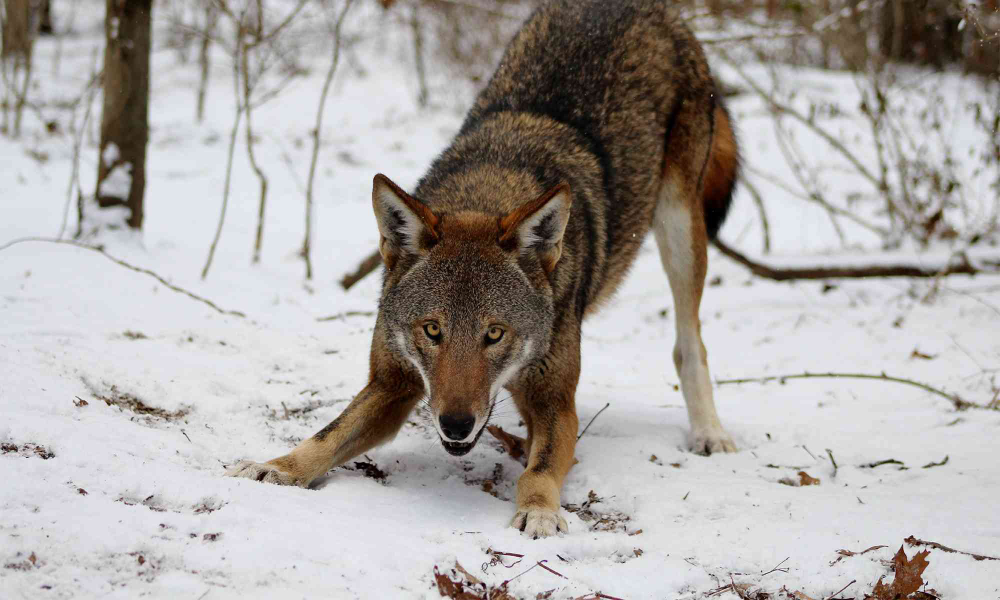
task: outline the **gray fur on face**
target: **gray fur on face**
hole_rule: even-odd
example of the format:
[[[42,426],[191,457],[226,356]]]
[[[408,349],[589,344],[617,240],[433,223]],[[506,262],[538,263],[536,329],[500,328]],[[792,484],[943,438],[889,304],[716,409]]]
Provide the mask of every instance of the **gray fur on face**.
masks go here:
[[[526,362],[543,355],[548,348],[554,312],[551,291],[534,289],[513,256],[501,261],[488,261],[481,259],[481,253],[475,250],[448,257],[439,257],[436,248],[410,266],[395,284],[389,283],[383,293],[380,313],[388,318],[385,323],[389,340],[396,340],[401,333],[408,347],[399,349],[406,357],[421,361],[425,369],[430,370],[425,358],[414,346],[413,335],[421,335],[420,326],[427,319],[438,321],[450,342],[467,351],[473,351],[483,345],[483,329],[494,324],[503,325],[516,341],[515,348],[492,361],[493,377],[500,373],[510,361],[519,360]],[[522,357],[521,349],[531,341],[531,355]]]

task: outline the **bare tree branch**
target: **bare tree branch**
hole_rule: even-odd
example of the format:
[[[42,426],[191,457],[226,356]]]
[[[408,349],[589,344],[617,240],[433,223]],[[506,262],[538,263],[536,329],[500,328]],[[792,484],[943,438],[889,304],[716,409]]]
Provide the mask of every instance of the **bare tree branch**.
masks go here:
[[[323,86],[317,110],[315,127],[313,131],[313,143],[306,192],[306,218],[304,239],[301,253],[306,265],[306,280],[312,280],[311,247],[312,215],[314,180],[320,145],[322,123],[326,100],[335,72],[339,63],[341,44],[341,28],[348,11],[353,4],[353,0],[345,0],[345,4],[336,21],[334,27],[333,53]]]
[[[224,223],[229,198],[234,152],[240,124],[244,108],[240,101],[240,63],[234,59],[233,70],[234,96],[236,105],[234,121],[231,131],[227,158],[226,173],[221,210],[217,228],[211,244],[207,258],[201,274],[202,279],[206,278],[211,266],[216,248],[219,241]],[[237,53],[241,52],[242,34],[237,39]],[[228,8],[222,9],[229,14]],[[242,14],[240,19],[242,23]]]

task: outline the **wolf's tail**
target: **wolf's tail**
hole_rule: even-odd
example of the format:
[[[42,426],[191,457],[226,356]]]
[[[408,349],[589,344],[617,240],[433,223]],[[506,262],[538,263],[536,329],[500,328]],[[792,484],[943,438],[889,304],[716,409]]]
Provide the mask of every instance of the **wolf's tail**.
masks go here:
[[[714,113],[713,139],[703,178],[703,203],[706,228],[709,239],[715,238],[728,213],[735,189],[740,167],[740,160],[738,144],[729,113],[717,92]]]

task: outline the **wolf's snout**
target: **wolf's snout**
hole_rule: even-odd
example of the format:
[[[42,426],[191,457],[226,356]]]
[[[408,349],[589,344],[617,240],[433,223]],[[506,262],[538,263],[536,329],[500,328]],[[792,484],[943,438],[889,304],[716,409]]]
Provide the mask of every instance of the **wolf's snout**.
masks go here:
[[[463,440],[471,434],[475,424],[475,417],[470,414],[449,413],[447,414],[442,414],[439,418],[442,433],[450,440],[457,441]]]

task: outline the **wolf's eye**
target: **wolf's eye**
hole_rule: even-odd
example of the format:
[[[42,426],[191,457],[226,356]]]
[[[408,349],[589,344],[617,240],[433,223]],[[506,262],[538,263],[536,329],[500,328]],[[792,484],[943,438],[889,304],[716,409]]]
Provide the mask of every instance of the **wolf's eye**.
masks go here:
[[[437,323],[431,322],[427,322],[423,328],[425,333],[431,340],[435,341],[439,341],[441,337],[441,331],[440,327]]]
[[[500,341],[503,337],[505,332],[503,328],[496,326],[492,326],[488,331],[486,335],[486,344],[494,344]]]

